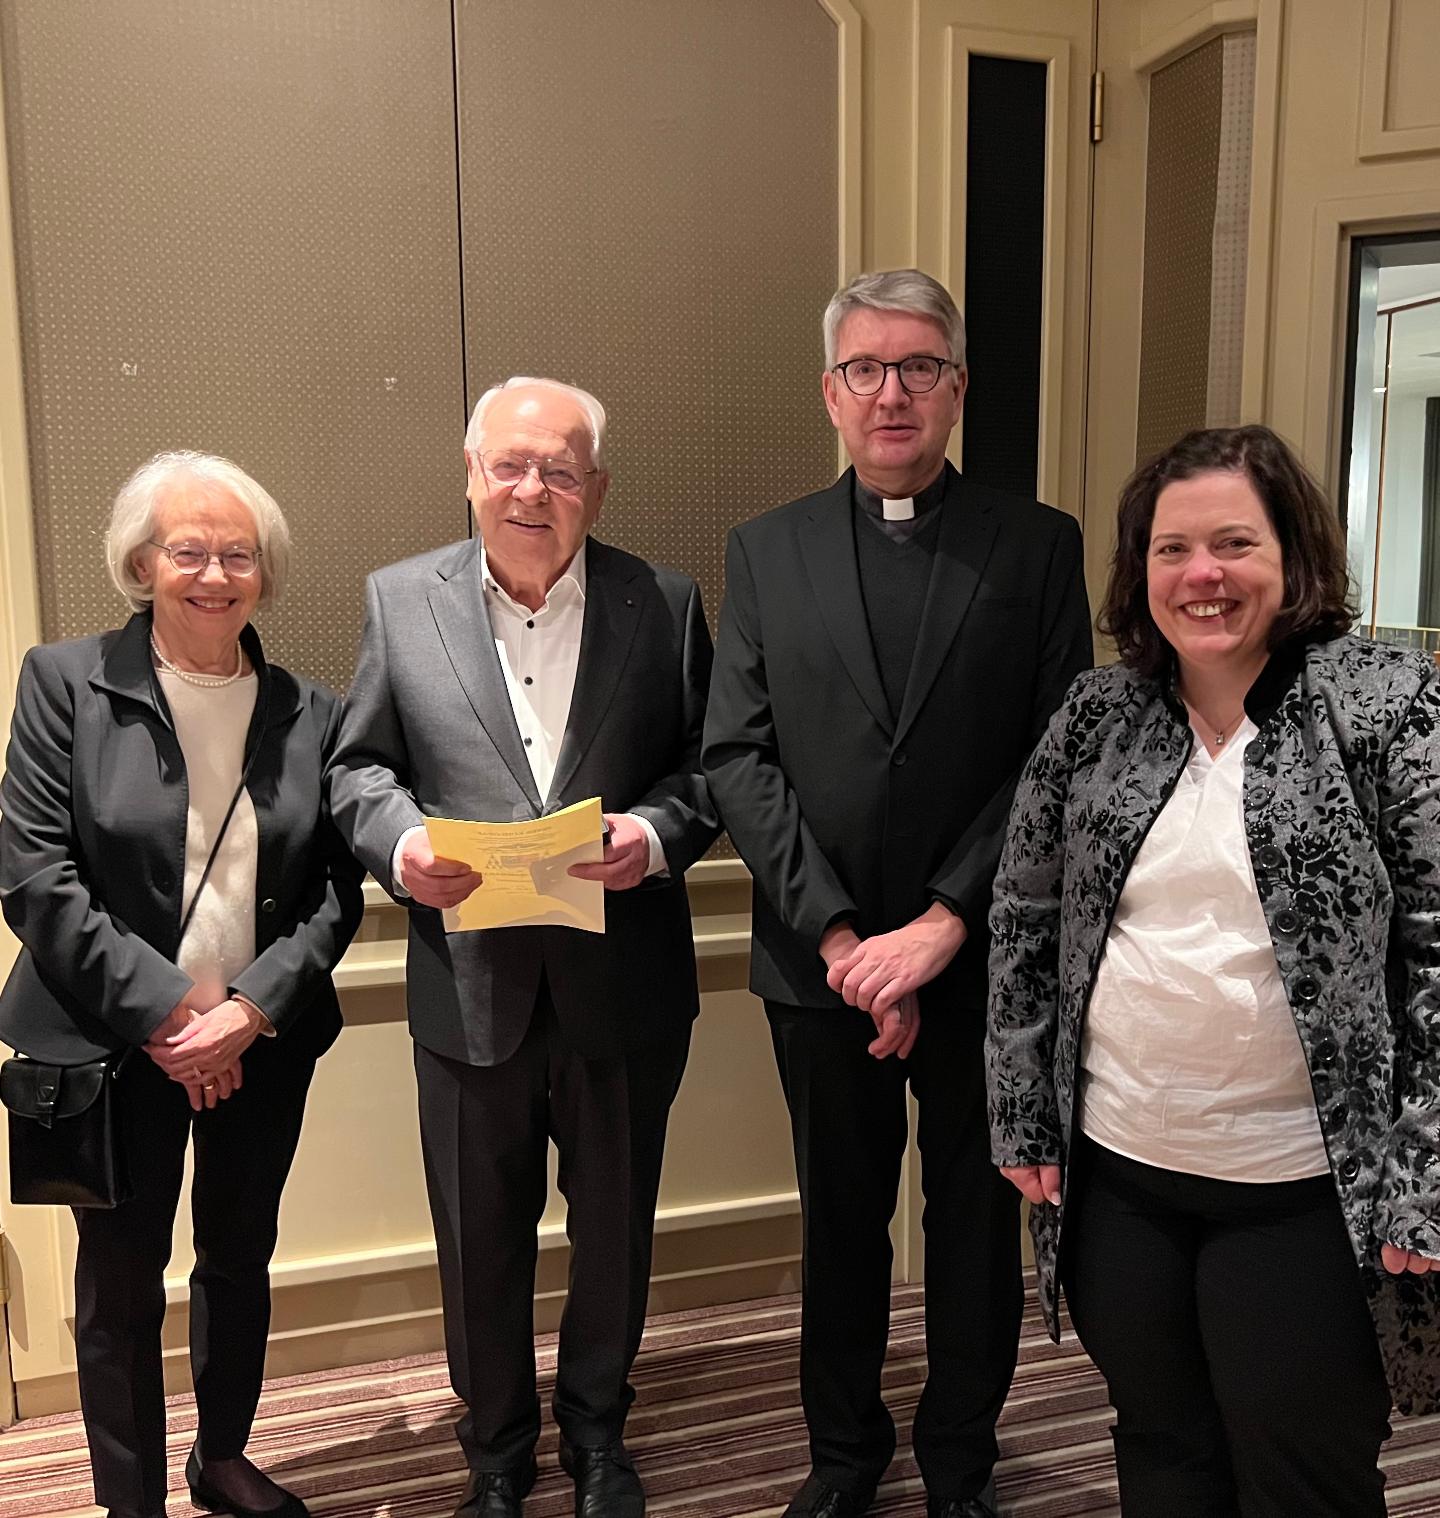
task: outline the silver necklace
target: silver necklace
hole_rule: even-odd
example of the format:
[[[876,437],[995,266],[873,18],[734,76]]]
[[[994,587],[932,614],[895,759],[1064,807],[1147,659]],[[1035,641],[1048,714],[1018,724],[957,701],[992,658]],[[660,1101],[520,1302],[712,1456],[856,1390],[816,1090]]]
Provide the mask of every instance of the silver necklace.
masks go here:
[[[243,653],[238,639],[236,645],[236,667],[233,673],[228,675],[208,675],[184,670],[168,659],[160,648],[152,629],[150,636],[150,646],[156,658],[163,668],[185,682],[199,687],[216,688],[230,685],[240,679],[243,673]]]

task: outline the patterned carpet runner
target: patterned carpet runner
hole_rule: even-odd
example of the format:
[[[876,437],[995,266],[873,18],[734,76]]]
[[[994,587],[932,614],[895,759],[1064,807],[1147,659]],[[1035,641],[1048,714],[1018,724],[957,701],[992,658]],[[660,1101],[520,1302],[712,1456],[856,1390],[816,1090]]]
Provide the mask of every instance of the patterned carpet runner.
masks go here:
[[[639,1397],[627,1434],[656,1518],[756,1518],[777,1513],[806,1472],[807,1456],[797,1391],[798,1300],[782,1297],[652,1318],[634,1375]],[[457,1410],[440,1359],[424,1356],[268,1383],[249,1452],[269,1472],[304,1498],[317,1518],[449,1518],[464,1476],[452,1429]],[[1103,1384],[1071,1333],[1058,1348],[1045,1335],[1031,1297],[1026,1317],[1019,1369],[1001,1426],[1002,1462],[996,1474],[1004,1518],[1072,1518],[1118,1514]],[[93,1514],[83,1433],[77,1416],[26,1421],[0,1435],[0,1518]],[[887,1400],[901,1427],[901,1447],[872,1512],[885,1518],[924,1514],[924,1495],[907,1448],[908,1428],[924,1374],[922,1291],[898,1287],[885,1378]],[[1385,1454],[1391,1515],[1440,1515],[1440,1419],[1400,1420]],[[548,1419],[540,1448],[541,1480],[524,1506],[528,1518],[559,1518],[572,1512],[573,1489],[556,1465],[555,1432]],[[195,1431],[193,1401],[180,1396],[170,1406],[171,1518],[192,1514],[179,1474]],[[542,1394],[547,1400],[554,1373],[554,1338],[537,1340]]]

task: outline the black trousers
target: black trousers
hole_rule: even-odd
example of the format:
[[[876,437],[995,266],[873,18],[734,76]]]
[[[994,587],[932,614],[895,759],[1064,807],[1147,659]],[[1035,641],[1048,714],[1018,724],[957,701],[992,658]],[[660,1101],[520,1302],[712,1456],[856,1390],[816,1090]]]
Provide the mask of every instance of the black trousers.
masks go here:
[[[1062,1246],[1062,1278],[1076,1332],[1107,1380],[1117,1420],[1112,1430],[1124,1518],[1382,1518],[1386,1510],[1377,1459],[1388,1430],[1390,1398],[1362,1284],[1330,1175],[1269,1185],[1228,1182],[1147,1167],[1082,1138],[1071,1178]]]
[[[860,1494],[874,1489],[895,1451],[895,1427],[881,1397],[881,1374],[888,1336],[892,1254],[889,1235],[908,1132],[907,1079],[918,1100],[924,1216],[928,1378],[914,1419],[913,1446],[928,1491],[964,1499],[982,1490],[998,1454],[994,1428],[1015,1370],[1022,1308],[1018,1194],[990,1163],[983,1072],[983,1013],[934,1003],[922,995],[920,1036],[908,1061],[876,1060],[865,1051],[875,1032],[869,1016],[852,1008],[818,1009],[766,1003],[781,1080],[789,1107],[803,1215],[802,1395],[814,1471],[833,1486]]]
[[[98,1505],[124,1515],[162,1514],[166,1495],[165,1415],[160,1331],[165,1310],[164,1283],[188,1140],[194,1139],[192,1210],[195,1262],[190,1278],[190,1351],[202,1458],[231,1459],[245,1450],[260,1392],[270,1315],[269,1262],[275,1246],[280,1198],[297,1147],[314,1059],[289,1059],[282,1041],[258,1040],[243,1058],[244,1086],[213,1109],[194,1115],[182,1087],[169,1079],[139,1050],[131,1055],[122,1078],[121,1113],[134,1195],[114,1210],[77,1209],[76,1340],[80,1394]]]
[[[689,1047],[689,1025],[664,1044],[604,1059],[583,1060],[561,1044],[549,995],[543,988],[529,1029],[517,1053],[499,1066],[473,1067],[415,1045],[422,1149],[438,1252],[448,1365],[453,1388],[467,1407],[456,1431],[472,1470],[503,1470],[528,1459],[541,1429],[533,1344],[533,1298],[538,1225],[546,1203],[548,1139],[556,1142],[571,1250],[567,1299],[560,1326],[554,1416],[563,1436],[574,1444],[599,1444],[620,1438],[634,1393],[627,1379],[644,1327],[656,1203],[669,1110],[680,1084]]]

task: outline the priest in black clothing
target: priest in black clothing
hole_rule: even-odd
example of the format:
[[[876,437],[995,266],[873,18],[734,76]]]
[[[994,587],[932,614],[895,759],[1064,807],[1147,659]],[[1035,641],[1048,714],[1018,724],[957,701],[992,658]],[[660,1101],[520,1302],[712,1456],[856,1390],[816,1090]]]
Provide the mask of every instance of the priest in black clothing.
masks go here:
[[[1079,528],[1069,515],[964,479],[944,457],[966,393],[963,321],[945,288],[916,269],[861,275],[836,293],[825,312],[824,402],[854,464],[834,485],[733,530],[702,760],[715,799],[755,882],[751,988],[764,999],[791,1121],[805,1228],[801,1384],[813,1465],[785,1518],[851,1518],[867,1509],[895,1448],[894,1423],[881,1398],[892,1258],[888,1234],[907,1136],[906,1080],[918,1099],[924,1214],[928,1376],[912,1435],[932,1518],[993,1518],[994,1428],[1016,1364],[1022,1298],[1017,1194],[990,1164],[982,1061],[989,899],[1017,774],[1071,680],[1092,658]]]

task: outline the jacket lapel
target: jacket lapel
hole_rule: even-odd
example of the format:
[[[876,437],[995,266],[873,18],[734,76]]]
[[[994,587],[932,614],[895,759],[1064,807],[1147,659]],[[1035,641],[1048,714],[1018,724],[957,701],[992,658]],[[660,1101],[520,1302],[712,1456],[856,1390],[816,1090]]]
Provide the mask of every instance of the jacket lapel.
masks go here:
[[[487,609],[482,578],[479,539],[472,539],[459,550],[456,557],[440,568],[441,583],[431,588],[428,599],[438,630],[456,676],[476,716],[519,787],[538,814],[541,803],[519,733],[496,647]]]
[[[836,484],[818,498],[799,533],[802,555],[822,620],[863,703],[887,735],[893,735],[894,725],[875,657],[861,590],[852,519],[853,499],[853,470],[848,470]]]
[[[547,801],[547,810],[556,810],[592,742],[620,681],[643,613],[643,599],[634,583],[635,566],[605,545],[590,538],[586,551],[586,595],[573,698]]]
[[[998,530],[998,520],[989,502],[982,504],[970,497],[960,476],[948,468],[949,486],[944,500],[935,560],[895,735],[896,744],[904,742],[939,673],[972,602]]]

